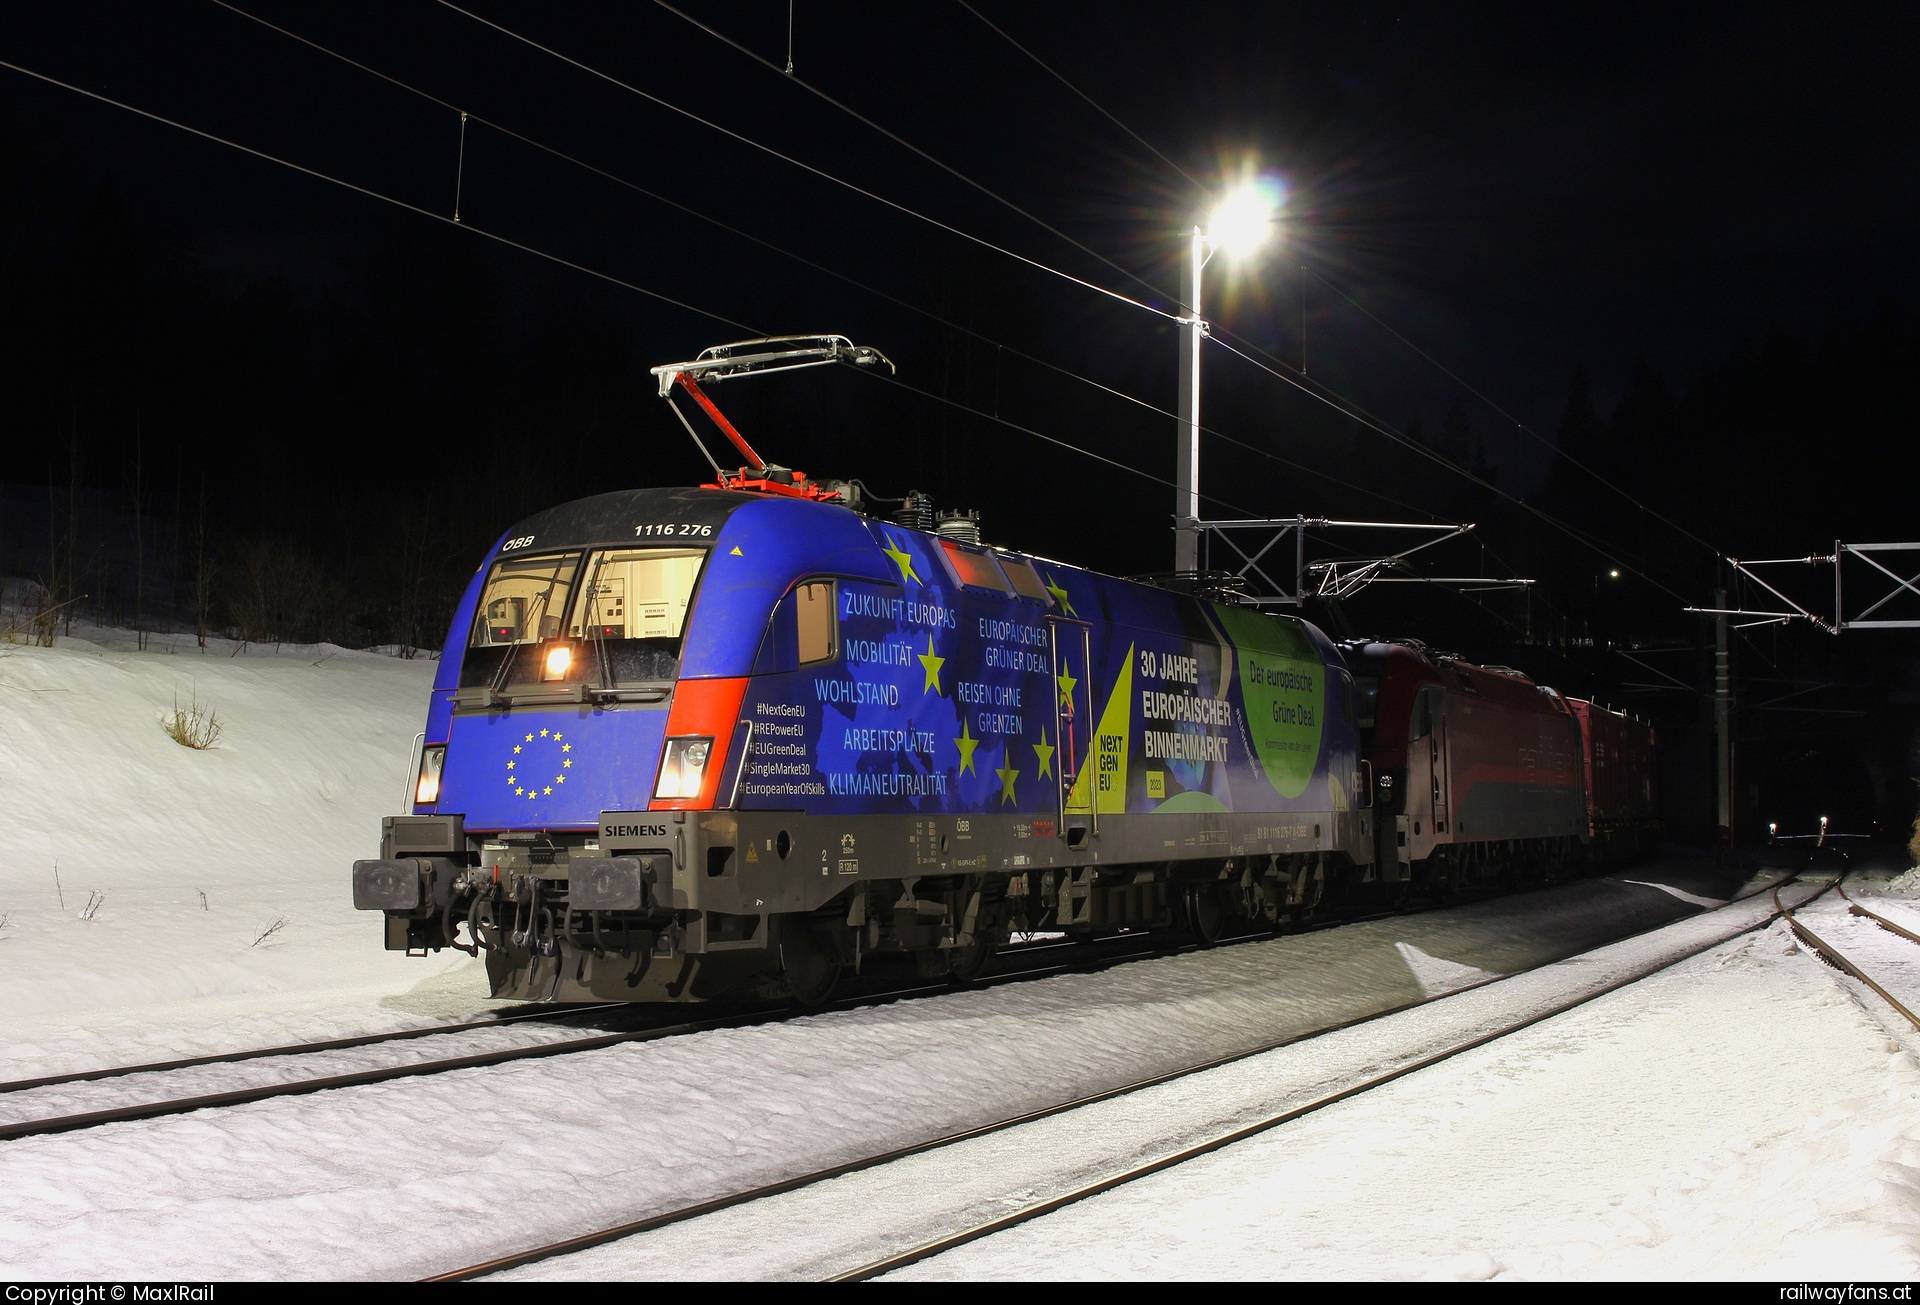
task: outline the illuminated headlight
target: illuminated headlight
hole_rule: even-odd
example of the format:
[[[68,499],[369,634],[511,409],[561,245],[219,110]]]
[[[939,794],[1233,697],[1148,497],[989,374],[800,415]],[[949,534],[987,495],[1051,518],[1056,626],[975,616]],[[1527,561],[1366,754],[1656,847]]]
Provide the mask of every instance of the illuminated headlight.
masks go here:
[[[654,797],[666,799],[686,799],[698,797],[703,787],[706,767],[711,753],[713,740],[709,737],[668,738]]]
[[[446,751],[446,745],[434,745],[424,748],[416,785],[415,802],[421,805],[430,805],[436,803],[440,789]]]
[[[545,681],[556,681],[565,679],[571,667],[572,649],[571,644],[559,643],[549,648],[545,655],[543,677]]]

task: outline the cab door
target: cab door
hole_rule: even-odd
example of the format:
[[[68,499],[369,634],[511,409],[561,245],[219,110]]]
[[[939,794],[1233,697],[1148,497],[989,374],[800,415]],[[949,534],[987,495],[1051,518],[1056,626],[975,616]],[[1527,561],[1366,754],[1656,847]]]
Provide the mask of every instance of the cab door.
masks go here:
[[[1098,816],[1089,769],[1086,784],[1077,783],[1091,749],[1095,724],[1092,707],[1091,630],[1085,623],[1051,615],[1048,619],[1054,680],[1054,711],[1057,745],[1055,772],[1057,824],[1055,833],[1074,847],[1080,846],[1089,834],[1096,832]]]
[[[1423,685],[1416,691],[1409,716],[1404,806],[1399,818],[1403,862],[1423,862],[1431,853],[1437,834],[1437,821],[1444,819],[1445,782],[1443,745],[1438,734],[1443,726],[1440,709],[1442,689],[1435,685]]]

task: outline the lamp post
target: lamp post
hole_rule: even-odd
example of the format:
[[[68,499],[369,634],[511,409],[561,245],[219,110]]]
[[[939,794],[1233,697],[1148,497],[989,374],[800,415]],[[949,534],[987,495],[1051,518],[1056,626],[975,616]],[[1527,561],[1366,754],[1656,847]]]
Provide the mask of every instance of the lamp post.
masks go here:
[[[1225,247],[1233,256],[1253,252],[1267,237],[1279,204],[1278,188],[1271,180],[1262,179],[1244,183],[1228,195],[1214,211],[1206,227],[1193,226],[1182,270],[1182,299],[1190,311],[1180,319],[1180,363],[1178,405],[1175,532],[1175,572],[1196,572],[1199,568],[1200,513],[1199,470],[1201,348],[1209,327],[1202,315],[1202,272],[1214,252]]]

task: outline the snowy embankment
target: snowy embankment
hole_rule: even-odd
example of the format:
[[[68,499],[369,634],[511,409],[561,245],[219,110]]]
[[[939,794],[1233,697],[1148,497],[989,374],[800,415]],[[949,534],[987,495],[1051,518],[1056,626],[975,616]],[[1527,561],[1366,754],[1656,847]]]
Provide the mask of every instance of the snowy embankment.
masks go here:
[[[407,763],[435,664],[332,647],[245,648],[217,641],[203,653],[190,636],[158,637],[142,652],[126,632],[75,627],[85,638],[61,638],[55,648],[0,645],[0,1079],[427,1022],[483,1007],[485,986],[473,962],[455,953],[424,961],[382,951],[380,922],[351,909],[348,872],[352,859],[377,854],[380,818],[401,808]],[[165,717],[196,702],[216,713],[222,732],[208,750],[183,747],[161,729]]]

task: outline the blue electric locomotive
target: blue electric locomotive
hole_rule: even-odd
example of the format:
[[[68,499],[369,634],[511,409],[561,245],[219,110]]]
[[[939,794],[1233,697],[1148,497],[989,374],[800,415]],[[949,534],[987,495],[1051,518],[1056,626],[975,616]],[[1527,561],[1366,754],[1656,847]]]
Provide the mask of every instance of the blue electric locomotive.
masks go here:
[[[1279,921],[1312,913],[1333,878],[1376,879],[1370,793],[1345,662],[1314,626],[981,544],[971,515],[901,522],[863,513],[858,482],[820,484],[761,460],[712,404],[699,382],[814,362],[886,363],[834,336],[727,345],[659,372],[663,395],[688,394],[743,451],[749,466],[706,487],[614,492],[549,509],[513,527],[480,567],[457,610],[432,696],[412,813],[383,822],[381,858],[354,865],[355,905],[385,912],[388,948],[484,951],[494,995],[539,1000],[672,1000],[781,993],[812,1003],[874,953],[909,954],[924,972],[972,976],[1013,930],[1102,931],[1182,925],[1209,942],[1232,915]]]

